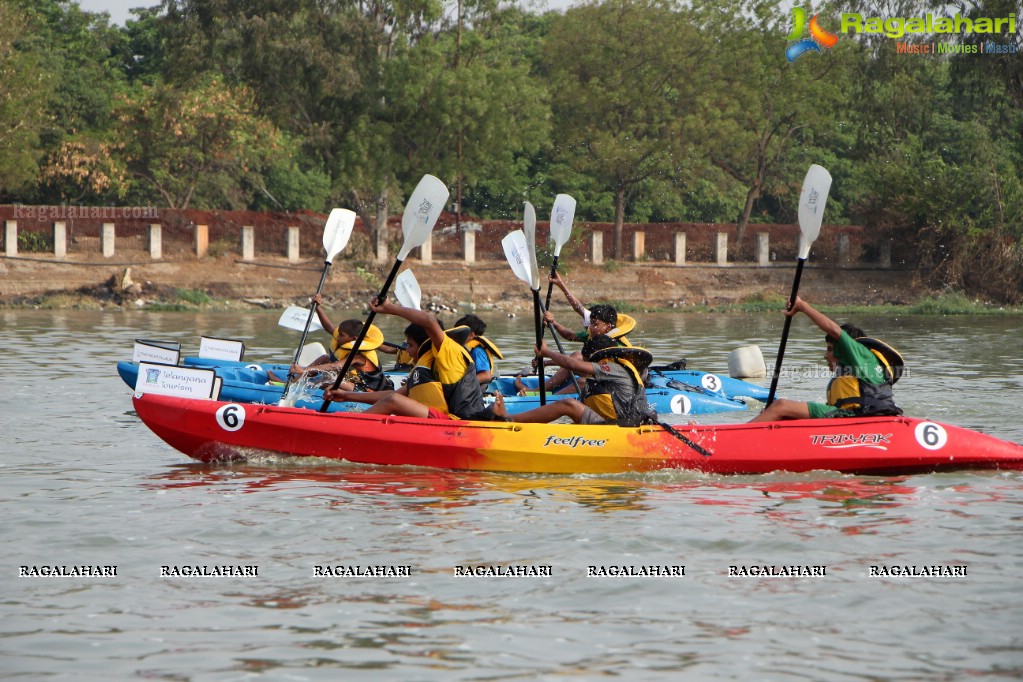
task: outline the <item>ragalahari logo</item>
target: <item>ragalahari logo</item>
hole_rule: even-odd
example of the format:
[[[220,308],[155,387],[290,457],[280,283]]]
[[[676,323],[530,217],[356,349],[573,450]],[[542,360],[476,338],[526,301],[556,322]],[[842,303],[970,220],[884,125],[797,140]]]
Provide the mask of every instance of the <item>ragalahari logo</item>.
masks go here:
[[[791,31],[786,40],[791,42],[786,49],[786,56],[789,62],[793,62],[800,56],[809,51],[821,52],[823,48],[832,48],[838,41],[838,36],[823,29],[818,22],[819,15],[815,14],[810,21],[808,26],[809,38],[803,38],[804,32],[807,28],[805,9],[800,8],[792,8],[793,26]]]

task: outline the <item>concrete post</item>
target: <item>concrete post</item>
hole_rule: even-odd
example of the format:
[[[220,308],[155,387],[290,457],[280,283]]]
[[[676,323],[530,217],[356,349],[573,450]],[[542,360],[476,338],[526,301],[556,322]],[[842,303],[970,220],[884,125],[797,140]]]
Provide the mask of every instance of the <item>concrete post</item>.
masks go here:
[[[757,239],[755,244],[756,258],[758,266],[763,267],[768,266],[770,262],[769,239],[769,233],[765,232],[757,233]]]
[[[593,231],[591,234],[591,263],[594,265],[601,265],[604,263],[603,250],[603,233],[599,231]]]
[[[101,235],[101,248],[103,257],[108,258],[113,257],[115,253],[115,244],[116,232],[114,223],[103,223]]]
[[[53,224],[53,249],[54,257],[61,259],[65,258],[67,254],[67,234],[66,223],[63,221],[55,221]]]
[[[433,235],[432,231],[420,248],[420,260],[423,265],[428,265],[432,264],[432,247]]]
[[[471,230],[466,230],[462,232],[463,238],[463,252],[464,262],[467,264],[476,263],[476,232]]]
[[[242,226],[241,231],[241,246],[242,260],[246,262],[250,262],[254,260],[255,254],[255,245],[254,226]]]
[[[4,237],[5,243],[5,255],[9,257],[17,256],[18,252],[17,229],[17,220],[7,220],[5,223],[5,233]]]
[[[636,230],[632,236],[632,242],[633,260],[637,262],[641,261],[645,256],[645,232]]]
[[[208,225],[195,225],[195,253],[197,257],[201,258],[207,255],[209,243],[208,230]]]
[[[848,265],[850,258],[850,242],[848,234],[839,234],[837,237],[837,241],[838,261],[839,265]]]
[[[727,252],[728,248],[728,234],[725,232],[717,232],[716,249],[716,261],[718,266],[723,266],[728,264],[728,256]]]
[[[684,265],[686,261],[686,248],[687,236],[685,232],[679,232],[674,234],[674,261],[676,266]]]
[[[299,238],[300,236],[299,227],[295,226],[287,227],[287,258],[289,263],[295,263],[299,261],[299,247],[300,243]]]
[[[880,266],[883,268],[892,268],[892,256],[891,241],[883,241],[880,246]]]
[[[156,260],[162,259],[162,225],[158,223],[149,224],[148,237],[148,245],[150,258]]]

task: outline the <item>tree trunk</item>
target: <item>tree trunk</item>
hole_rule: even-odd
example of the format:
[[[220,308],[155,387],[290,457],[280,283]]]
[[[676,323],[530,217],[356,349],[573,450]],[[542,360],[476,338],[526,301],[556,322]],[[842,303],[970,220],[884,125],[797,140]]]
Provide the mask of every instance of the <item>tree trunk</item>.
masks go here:
[[[623,235],[625,192],[624,188],[617,188],[615,192],[615,212],[613,232],[613,239],[612,252],[611,256],[613,260],[620,260],[624,252]]]
[[[388,190],[385,189],[378,195],[376,204],[377,206],[375,224],[372,232],[372,236],[375,249],[375,259],[377,263],[385,263],[389,260],[388,245],[389,238],[388,221]]]
[[[760,193],[760,185],[754,184],[747,193],[744,208],[738,220],[736,234],[736,247],[737,253],[740,248],[751,216],[753,206]]]

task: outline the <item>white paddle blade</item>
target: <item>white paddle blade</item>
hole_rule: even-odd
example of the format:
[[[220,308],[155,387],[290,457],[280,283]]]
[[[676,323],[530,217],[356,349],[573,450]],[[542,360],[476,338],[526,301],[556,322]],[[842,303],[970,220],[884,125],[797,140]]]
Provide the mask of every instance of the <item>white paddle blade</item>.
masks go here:
[[[806,174],[802,188],[798,210],[798,219],[801,232],[800,240],[799,259],[804,260],[808,257],[811,246],[818,236],[822,222],[825,206],[832,182],[832,178],[827,170],[816,164],[812,164]]]
[[[333,258],[345,248],[352,233],[356,217],[355,212],[348,209],[334,208],[329,215],[324,228],[323,243],[327,263],[332,262]]]
[[[417,310],[421,310],[421,306],[422,294],[420,286],[415,276],[411,270],[407,269],[399,274],[395,280],[395,287],[394,292],[400,304],[405,307]]]
[[[558,194],[555,199],[551,214],[550,224],[551,238],[554,243],[554,255],[559,257],[562,246],[570,239],[576,204],[576,200],[567,194]]]
[[[535,237],[536,227],[536,216],[535,209],[529,201],[525,202],[524,211],[523,232],[525,236],[529,257],[528,265],[530,269],[530,288],[539,291],[540,285],[539,270],[536,259],[536,241]]]
[[[304,345],[298,357],[298,364],[304,367],[320,357],[327,354],[325,347],[320,342],[315,342]]]
[[[444,183],[434,176],[427,174],[421,180],[409,198],[402,219],[402,227],[404,241],[396,260],[403,261],[412,249],[422,245],[429,236],[447,201],[450,193]]]
[[[296,306],[289,306],[284,312],[280,318],[278,324],[283,327],[302,332],[306,332],[306,325],[309,319],[310,309]]]
[[[502,246],[508,262],[514,274],[532,288],[532,277],[530,273],[528,247],[525,235],[522,230],[516,230],[506,235],[502,240]]]

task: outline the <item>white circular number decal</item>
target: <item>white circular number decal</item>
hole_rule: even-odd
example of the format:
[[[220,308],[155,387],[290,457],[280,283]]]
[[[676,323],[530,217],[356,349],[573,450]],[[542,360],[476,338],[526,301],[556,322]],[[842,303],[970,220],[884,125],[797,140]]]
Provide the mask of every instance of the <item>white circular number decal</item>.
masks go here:
[[[262,367],[258,364],[250,364],[245,366],[247,367],[245,368],[252,370],[258,371],[262,369]]]
[[[687,396],[679,394],[672,397],[671,402],[671,410],[673,414],[689,414],[692,407],[690,399]]]
[[[245,419],[245,412],[242,405],[232,403],[224,405],[217,410],[216,415],[216,419],[221,428],[228,431],[236,431],[243,427]]]
[[[915,428],[915,437],[919,444],[926,449],[931,450],[936,450],[940,449],[946,445],[948,438],[947,432],[941,425],[931,422],[921,422]]]
[[[718,392],[722,390],[722,384],[720,378],[713,374],[709,374],[702,375],[701,382],[702,386],[709,391]]]

